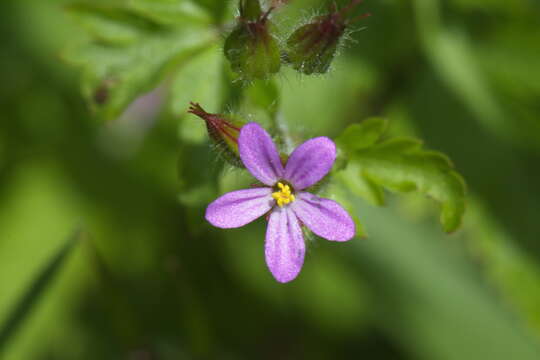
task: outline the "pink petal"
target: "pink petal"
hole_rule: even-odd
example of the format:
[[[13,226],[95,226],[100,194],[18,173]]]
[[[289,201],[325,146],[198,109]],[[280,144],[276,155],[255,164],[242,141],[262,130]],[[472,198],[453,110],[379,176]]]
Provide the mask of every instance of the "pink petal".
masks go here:
[[[319,197],[306,192],[297,193],[297,200],[292,203],[291,207],[302,223],[317,235],[331,241],[347,241],[354,237],[355,233],[355,226],[354,222],[347,212],[335,201]]]
[[[284,178],[290,182],[296,190],[302,190],[314,184],[323,178],[331,169],[336,158],[336,148],[333,141],[326,137],[318,137],[305,142],[295,149],[289,158],[285,168],[285,174]]]
[[[240,156],[244,165],[255,178],[267,185],[272,186],[283,176],[284,170],[276,147],[268,133],[257,123],[248,123],[242,127],[238,141]]]
[[[265,251],[266,262],[269,269],[276,280],[283,283],[288,282],[296,278],[302,267],[304,259],[305,245],[301,228],[297,218],[289,208],[276,208],[272,213],[269,220],[266,236]]]
[[[243,226],[263,215],[270,210],[274,202],[271,196],[272,188],[265,187],[263,188],[258,188],[235,191],[226,194],[217,199],[208,206],[206,210],[206,218],[212,225],[222,228],[235,228]]]

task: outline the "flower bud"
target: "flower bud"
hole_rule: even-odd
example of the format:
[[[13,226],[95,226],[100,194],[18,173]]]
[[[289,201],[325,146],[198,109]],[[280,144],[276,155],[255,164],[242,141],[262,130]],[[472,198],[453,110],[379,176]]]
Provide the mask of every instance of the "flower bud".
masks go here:
[[[244,80],[261,79],[267,78],[270,75],[279,71],[281,65],[280,50],[277,42],[272,34],[273,26],[268,17],[273,9],[273,7],[263,14],[261,10],[259,0],[241,0],[239,5],[240,15],[237,26],[226,39],[224,49],[225,55],[231,64],[232,70],[242,76]]]
[[[241,128],[245,122],[234,119],[230,116],[208,113],[197,103],[191,102],[188,112],[197,116],[204,120],[206,124],[209,136],[221,155],[223,156],[224,160],[237,167],[243,167],[242,163],[239,156],[238,143],[238,139]]]
[[[346,19],[345,15],[363,0],[353,0],[348,6],[338,11],[335,2],[331,13],[313,18],[310,22],[296,29],[289,38],[286,43],[287,48],[285,60],[298,71],[308,75],[314,73],[318,73],[322,74],[327,72],[336,53],[341,40],[347,28],[351,22],[370,16],[370,14],[364,14],[351,20]]]

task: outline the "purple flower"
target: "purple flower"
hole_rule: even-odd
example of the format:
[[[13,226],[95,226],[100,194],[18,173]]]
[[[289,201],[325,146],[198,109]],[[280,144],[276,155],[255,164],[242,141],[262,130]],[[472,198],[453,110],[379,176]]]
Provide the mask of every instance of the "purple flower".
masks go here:
[[[275,145],[267,132],[258,123],[249,123],[242,127],[238,141],[241,160],[250,173],[266,186],[227,193],[210,204],[206,211],[206,219],[213,225],[220,228],[235,228],[243,226],[270,212],[266,235],[265,252],[266,262],[270,271],[277,281],[285,283],[295,279],[304,264],[305,244],[301,227],[304,225],[317,235],[332,241],[348,241],[355,235],[355,225],[348,213],[336,202],[302,191],[321,180],[331,169],[336,157],[336,146],[328,137],[319,137],[307,141],[295,149],[284,166]]]

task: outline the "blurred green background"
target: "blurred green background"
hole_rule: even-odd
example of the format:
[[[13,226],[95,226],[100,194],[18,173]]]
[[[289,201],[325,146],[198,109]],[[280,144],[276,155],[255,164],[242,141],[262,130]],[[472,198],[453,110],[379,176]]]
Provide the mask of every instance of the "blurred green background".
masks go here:
[[[360,8],[374,15],[357,26],[368,28],[354,34],[328,75],[308,78],[286,69],[276,78],[285,121],[300,140],[317,135],[337,136],[348,125],[375,114],[389,118],[391,134],[422,137],[428,147],[448,154],[468,183],[468,206],[462,230],[446,236],[437,225],[437,206],[417,195],[391,196],[387,207],[375,208],[356,198],[352,200],[369,237],[340,244],[310,239],[305,266],[298,279],[286,285],[276,283],[263,263],[264,223],[263,219],[241,229],[222,231],[203,221],[205,205],[219,194],[243,187],[248,180],[241,172],[222,168],[206,144],[201,120],[181,114],[189,101],[212,101],[216,69],[202,67],[205,82],[197,87],[189,81],[177,85],[170,109],[167,90],[160,88],[117,119],[104,124],[95,118],[80,94],[80,70],[59,60],[67,45],[85,39],[85,33],[65,11],[66,0],[7,0],[0,3],[0,28],[3,36],[0,69],[0,358],[10,360],[45,359],[351,359],[540,359],[540,53],[540,3],[534,0],[368,0]],[[292,0],[280,15],[283,29],[322,7],[323,1]],[[229,13],[220,0],[198,0],[201,6],[214,14]],[[214,103],[208,111],[221,111],[227,104]],[[209,57],[223,58],[217,48]]]

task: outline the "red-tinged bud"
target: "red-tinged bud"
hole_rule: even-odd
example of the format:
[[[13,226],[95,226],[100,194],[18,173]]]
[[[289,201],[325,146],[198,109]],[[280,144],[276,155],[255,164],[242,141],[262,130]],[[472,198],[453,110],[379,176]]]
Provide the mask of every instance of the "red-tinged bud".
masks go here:
[[[279,71],[281,66],[280,50],[276,38],[272,35],[273,29],[273,25],[268,18],[274,7],[263,13],[260,6],[259,0],[240,0],[239,6],[240,16],[236,27],[226,39],[224,49],[225,55],[231,64],[232,70],[240,75],[244,80],[263,79]]]
[[[360,16],[349,20],[344,16],[351,11],[355,6],[362,2],[362,0],[353,0],[349,5],[339,11],[335,2],[333,5],[332,12],[326,15],[316,17],[307,24],[300,27],[294,31],[287,41],[286,60],[294,69],[305,74],[321,73],[327,73],[334,58],[341,40],[346,30],[351,23],[360,19],[370,16],[370,14],[364,14]]]
[[[238,140],[240,130],[245,123],[243,121],[236,119],[229,115],[213,114],[207,112],[197,103],[191,102],[188,112],[199,117],[205,121],[210,139],[215,144],[216,148],[226,161],[235,166],[240,167],[244,167],[239,157]]]

